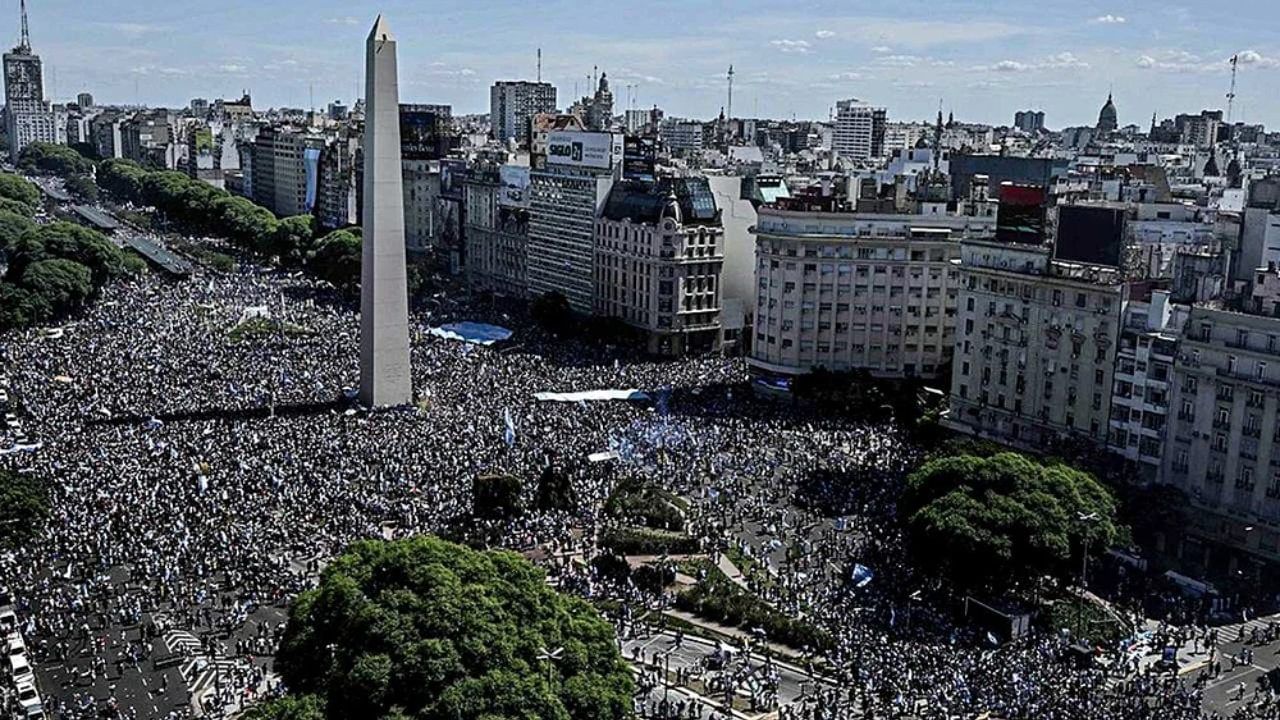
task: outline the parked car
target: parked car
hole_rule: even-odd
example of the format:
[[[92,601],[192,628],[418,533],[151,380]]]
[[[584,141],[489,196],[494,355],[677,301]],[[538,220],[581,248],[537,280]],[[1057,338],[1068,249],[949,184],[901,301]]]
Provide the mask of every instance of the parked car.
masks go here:
[[[18,684],[16,688],[16,699],[19,710],[17,716],[23,720],[42,720],[46,717],[41,698],[34,682],[24,682]]]
[[[17,629],[18,622],[15,608],[10,604],[0,605],[0,631],[6,635],[11,632]]]
[[[7,655],[4,660],[9,670],[9,674],[14,684],[17,685],[26,682],[34,684],[35,680],[34,671],[25,654],[18,654],[14,655]]]

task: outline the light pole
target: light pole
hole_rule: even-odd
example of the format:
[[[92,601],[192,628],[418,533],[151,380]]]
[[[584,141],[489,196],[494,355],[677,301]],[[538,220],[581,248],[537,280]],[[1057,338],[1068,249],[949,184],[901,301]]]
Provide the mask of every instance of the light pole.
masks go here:
[[[1083,535],[1083,552],[1080,584],[1081,588],[1077,617],[1077,625],[1078,639],[1083,643],[1084,627],[1084,609],[1087,593],[1087,573],[1090,538],[1089,524],[1096,522],[1100,519],[1097,512],[1092,512],[1088,514],[1077,512],[1077,520],[1086,526]]]
[[[563,647],[550,651],[544,646],[539,648],[537,659],[541,660],[546,664],[548,688],[550,692],[552,685],[552,675],[553,663],[561,659],[563,652]]]

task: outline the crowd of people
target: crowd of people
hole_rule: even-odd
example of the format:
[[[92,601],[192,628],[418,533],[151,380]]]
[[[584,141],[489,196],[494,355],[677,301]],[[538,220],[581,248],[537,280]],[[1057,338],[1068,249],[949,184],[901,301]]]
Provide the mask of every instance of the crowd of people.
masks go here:
[[[353,404],[351,389],[358,383],[358,322],[351,300],[308,278],[243,264],[234,274],[199,269],[183,283],[148,274],[107,288],[101,299],[52,338],[37,330],[0,334],[0,359],[42,448],[0,457],[2,466],[48,479],[52,511],[37,538],[0,558],[0,576],[17,598],[56,718],[216,716],[275,685],[268,659],[290,598],[311,585],[324,562],[355,540],[440,531],[471,512],[471,480],[479,474],[511,474],[532,485],[548,464],[570,475],[576,510],[525,513],[503,527],[502,544],[520,550],[543,548],[558,586],[593,596],[617,592],[594,576],[589,562],[608,523],[600,508],[621,478],[641,478],[689,500],[687,531],[709,551],[732,551],[753,561],[747,584],[765,601],[830,633],[832,646],[809,653],[830,681],[831,702],[788,708],[786,718],[965,717],[1202,720],[1199,690],[1170,676],[1080,670],[1060,661],[1068,640],[1045,634],[994,648],[911,597],[929,581],[911,574],[893,512],[896,488],[920,455],[893,427],[814,417],[752,396],[744,363],[723,357],[650,362],[620,349],[550,338],[511,307],[439,294],[416,306],[412,318],[415,407],[371,413]],[[819,471],[861,477],[854,493],[838,487],[846,512],[834,520],[794,503],[796,490]],[[250,670],[217,677],[212,690],[193,697],[191,678],[156,669],[168,655],[246,659]],[[513,340],[492,349],[430,336],[428,328],[457,319],[490,322],[516,330]],[[538,403],[535,392],[610,389],[649,390],[661,402]],[[1276,717],[1273,704],[1244,704],[1238,718]],[[165,639],[176,631],[200,638],[199,646],[175,649]],[[850,582],[854,563],[874,574],[867,582]],[[614,459],[594,463],[586,458],[606,450]]]

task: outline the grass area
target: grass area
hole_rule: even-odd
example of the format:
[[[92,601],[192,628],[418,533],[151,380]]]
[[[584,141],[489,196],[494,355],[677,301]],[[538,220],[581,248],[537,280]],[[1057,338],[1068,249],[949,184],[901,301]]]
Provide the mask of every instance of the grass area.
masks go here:
[[[253,317],[239,324],[229,332],[229,337],[232,342],[238,342],[269,339],[281,335],[288,337],[304,337],[312,335],[311,331],[299,326],[265,317]]]
[[[1114,642],[1125,637],[1125,629],[1103,608],[1096,604],[1072,595],[1068,595],[1054,600],[1048,606],[1043,616],[1045,622],[1052,631],[1068,630],[1074,637],[1080,637],[1082,627],[1084,636],[1092,642],[1102,644]]]
[[[831,638],[824,631],[806,622],[794,619],[775,609],[731,581],[718,567],[705,560],[691,564],[692,576],[702,578],[697,585],[679,594],[676,599],[676,607],[715,622],[749,631],[758,628],[764,629],[767,640],[780,643],[799,649],[806,647],[820,649],[831,647]]]
[[[607,515],[617,518],[625,522],[639,524],[651,528],[674,531],[683,529],[688,508],[687,501],[662,488],[632,480],[627,480],[618,485],[605,503],[604,509]]]

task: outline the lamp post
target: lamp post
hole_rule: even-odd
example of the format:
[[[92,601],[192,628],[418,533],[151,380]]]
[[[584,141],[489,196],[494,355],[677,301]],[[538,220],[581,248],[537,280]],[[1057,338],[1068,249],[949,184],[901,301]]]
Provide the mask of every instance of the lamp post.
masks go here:
[[[1087,587],[1087,573],[1089,553],[1090,535],[1088,525],[1099,520],[1099,513],[1093,512],[1087,514],[1077,512],[1077,520],[1086,526],[1083,536],[1084,541],[1080,583],[1081,587],[1077,617],[1077,630],[1080,640],[1083,641],[1084,627],[1084,605],[1086,601]]]
[[[549,650],[544,646],[539,648],[537,658],[545,663],[546,667],[548,687],[550,691],[552,684],[552,675],[553,663],[559,661],[563,654],[563,646],[554,650]]]

